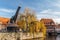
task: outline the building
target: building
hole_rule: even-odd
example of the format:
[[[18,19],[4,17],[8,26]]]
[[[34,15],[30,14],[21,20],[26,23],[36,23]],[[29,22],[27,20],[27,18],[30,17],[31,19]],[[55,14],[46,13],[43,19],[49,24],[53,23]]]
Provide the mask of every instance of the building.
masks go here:
[[[60,24],[56,25],[56,28],[55,28],[57,35],[59,33],[60,35]]]
[[[0,30],[5,28],[8,23],[10,19],[8,18],[0,17]]]
[[[50,26],[55,27],[55,22],[51,19],[42,19],[39,21],[41,21],[46,25],[44,26],[48,27]]]
[[[56,28],[55,22],[51,19],[41,19],[40,21],[44,23],[47,29],[47,33],[54,33],[55,31],[55,26]]]

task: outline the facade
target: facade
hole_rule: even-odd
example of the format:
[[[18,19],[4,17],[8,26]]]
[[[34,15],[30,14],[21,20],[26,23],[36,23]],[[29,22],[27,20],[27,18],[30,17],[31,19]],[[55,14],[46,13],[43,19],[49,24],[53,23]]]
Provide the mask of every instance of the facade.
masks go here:
[[[42,21],[45,25],[46,27],[51,26],[55,26],[55,22],[51,19],[43,19],[39,20]]]
[[[6,28],[7,23],[8,25],[9,19],[10,18],[6,18],[0,17],[0,30],[4,29],[5,28]]]
[[[55,26],[56,28],[55,22],[51,19],[42,19],[39,21],[42,21],[45,25],[47,29],[47,33],[54,33],[55,31]]]
[[[57,34],[60,33],[60,24],[56,25],[56,28],[55,29]]]

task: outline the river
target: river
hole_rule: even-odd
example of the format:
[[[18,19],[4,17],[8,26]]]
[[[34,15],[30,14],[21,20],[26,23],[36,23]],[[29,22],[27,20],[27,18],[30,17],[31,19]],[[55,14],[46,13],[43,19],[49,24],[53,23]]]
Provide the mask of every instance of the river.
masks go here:
[[[47,35],[46,40],[60,40],[60,34],[56,36],[48,36]]]
[[[47,36],[45,40],[60,40],[60,35],[56,35],[58,36]],[[36,38],[38,39],[28,39],[31,40],[43,40],[40,38]]]

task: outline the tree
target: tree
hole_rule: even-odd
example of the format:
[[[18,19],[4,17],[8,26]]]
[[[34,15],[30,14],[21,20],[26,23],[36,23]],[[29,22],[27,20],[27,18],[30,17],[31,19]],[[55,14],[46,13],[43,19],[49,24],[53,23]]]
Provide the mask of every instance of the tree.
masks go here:
[[[29,10],[31,9],[26,8],[24,11],[24,13],[20,15],[19,21],[17,23],[20,27],[21,28],[25,29],[26,27],[26,29],[29,28],[29,24],[32,22],[37,20],[34,14],[33,13],[35,12],[31,11]],[[24,26],[23,27],[23,25],[24,25]]]
[[[20,27],[21,29],[22,27],[22,29],[27,31],[27,29],[30,33],[34,33],[32,32],[36,33],[43,32],[44,36],[46,33],[46,29],[44,24],[43,23],[43,22],[38,21],[35,15],[33,14],[36,12],[30,11],[31,10],[27,8],[27,10],[26,8],[24,12],[21,16],[20,14],[20,18],[18,24]]]

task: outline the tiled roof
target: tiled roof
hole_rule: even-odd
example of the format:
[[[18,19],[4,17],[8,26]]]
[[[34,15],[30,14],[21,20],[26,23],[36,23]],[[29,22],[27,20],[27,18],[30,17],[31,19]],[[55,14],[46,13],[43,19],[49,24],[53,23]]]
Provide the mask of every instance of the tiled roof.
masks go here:
[[[44,22],[44,24],[48,23],[52,23],[50,22],[54,23],[55,22],[51,19],[41,19],[40,21]]]
[[[11,19],[8,18],[0,17],[0,22],[2,22],[2,24],[7,24],[7,22]]]

